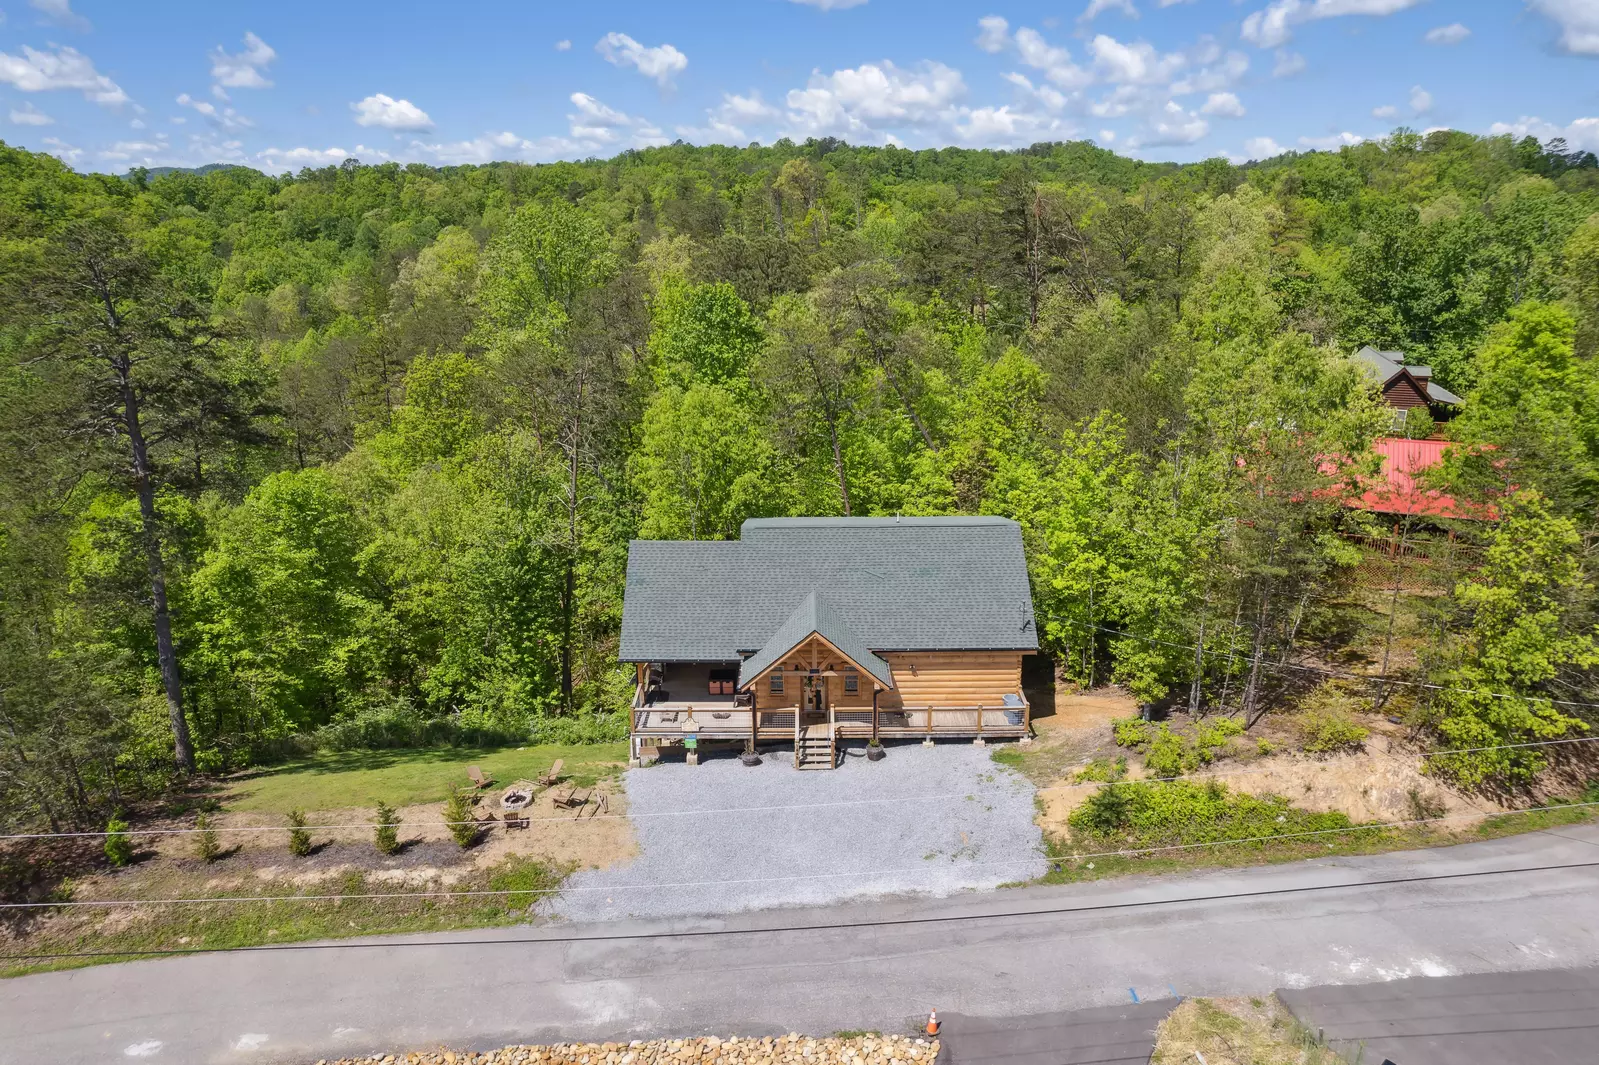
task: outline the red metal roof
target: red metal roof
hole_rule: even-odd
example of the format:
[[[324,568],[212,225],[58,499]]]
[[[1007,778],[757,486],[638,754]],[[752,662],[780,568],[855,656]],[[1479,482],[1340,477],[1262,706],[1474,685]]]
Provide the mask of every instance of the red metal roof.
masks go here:
[[[1417,483],[1418,477],[1425,471],[1439,464],[1451,442],[1433,439],[1416,440],[1400,438],[1380,437],[1373,441],[1373,449],[1382,457],[1383,473],[1381,482],[1371,484],[1356,500],[1348,500],[1348,506],[1372,512],[1483,520],[1496,518],[1494,507],[1459,502],[1451,496],[1435,490],[1422,490]]]

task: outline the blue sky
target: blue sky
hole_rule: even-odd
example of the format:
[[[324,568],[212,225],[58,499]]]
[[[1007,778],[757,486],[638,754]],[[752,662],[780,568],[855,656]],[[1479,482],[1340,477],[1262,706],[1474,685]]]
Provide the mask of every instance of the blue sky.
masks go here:
[[[1572,145],[1599,151],[1599,0],[1075,0],[1071,4],[992,0],[974,4],[909,0],[773,0],[553,3],[255,2],[0,0],[0,138],[57,155],[84,171],[233,161],[273,172],[357,158],[441,163],[580,158],[679,139],[736,144],[830,134],[856,143],[1016,147],[1042,140],[1083,138],[1147,159],[1248,158],[1381,136],[1399,125],[1566,137]]]

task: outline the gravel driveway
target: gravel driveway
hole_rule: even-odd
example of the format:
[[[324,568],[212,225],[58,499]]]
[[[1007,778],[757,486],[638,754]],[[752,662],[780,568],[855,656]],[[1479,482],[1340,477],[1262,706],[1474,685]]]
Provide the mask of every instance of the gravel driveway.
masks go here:
[[[710,758],[699,766],[665,763],[626,772],[625,785],[640,854],[627,865],[575,873],[548,912],[571,920],[712,915],[773,907],[824,904],[844,899],[897,894],[946,895],[1034,877],[1045,872],[1041,832],[1035,824],[1034,787],[1020,775],[990,760],[988,750],[964,744],[890,746],[886,759],[870,764],[856,748],[836,771],[796,771],[789,752],[773,751],[759,767],[745,767],[735,758]]]

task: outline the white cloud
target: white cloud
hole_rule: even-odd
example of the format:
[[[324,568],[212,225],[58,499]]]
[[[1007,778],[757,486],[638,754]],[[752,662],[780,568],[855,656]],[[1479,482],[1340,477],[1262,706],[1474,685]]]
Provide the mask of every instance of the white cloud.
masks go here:
[[[644,147],[667,143],[660,130],[646,120],[623,113],[584,93],[575,92],[568,98],[577,111],[568,114],[570,135],[579,146],[590,150],[622,143],[624,134],[628,135],[628,147]]]
[[[1024,75],[1018,72],[1009,72],[1001,76],[1017,88],[1019,97],[1023,100],[1036,104],[1052,111],[1057,111],[1065,107],[1068,101],[1067,96],[1049,85],[1036,85]]]
[[[1041,34],[1030,28],[1023,27],[1015,33],[1014,42],[1021,60],[1024,65],[1044,72],[1046,78],[1063,88],[1072,89],[1084,87],[1092,82],[1094,74],[1074,64],[1068,48],[1050,45]]]
[[[1291,77],[1303,71],[1307,64],[1304,55],[1285,49],[1278,49],[1276,53],[1276,59],[1272,73],[1273,78]]]
[[[795,3],[815,7],[822,11],[843,10],[866,4],[869,0],[790,0]]]
[[[1209,132],[1209,125],[1203,118],[1182,108],[1176,101],[1168,101],[1162,109],[1150,119],[1147,133],[1139,133],[1127,141],[1128,148],[1135,148],[1164,145],[1189,145],[1201,139]]]
[[[1221,117],[1239,118],[1244,116],[1246,112],[1244,107],[1239,99],[1234,93],[1228,92],[1211,94],[1200,109],[1201,113]]]
[[[882,125],[931,127],[957,117],[953,104],[967,91],[960,72],[941,63],[925,60],[914,68],[902,68],[887,60],[825,74],[814,70],[805,88],[790,90],[786,97],[787,117],[799,137],[831,135],[880,138]]]
[[[74,166],[79,158],[83,153],[82,149],[67,143],[56,137],[46,137],[43,141],[46,152],[60,159],[70,166]]]
[[[1338,17],[1355,16],[1384,17],[1412,7],[1422,0],[1275,0],[1270,5],[1245,17],[1240,32],[1242,37],[1262,48],[1278,48],[1291,39],[1293,26],[1305,22]],[[1586,0],[1552,0],[1556,2],[1582,3]]]
[[[1381,119],[1390,119],[1397,116],[1399,110],[1396,106],[1384,104],[1374,108],[1371,113],[1375,117]]]
[[[97,72],[91,60],[71,47],[56,47],[55,51],[39,51],[24,45],[20,56],[0,52],[0,80],[24,92],[71,90],[81,91],[86,99],[101,105],[118,106],[130,102],[126,93],[110,78]]]
[[[305,147],[282,149],[273,147],[257,153],[257,157],[268,171],[280,171],[308,167],[319,167],[341,164],[345,159],[359,156],[338,147],[316,149]]]
[[[19,108],[12,108],[9,112],[9,120],[14,124],[32,126],[43,126],[53,124],[54,118],[36,109],[31,102],[26,102]]]
[[[1364,142],[1367,138],[1346,131],[1322,137],[1309,137],[1303,136],[1297,139],[1300,145],[1309,149],[1329,151],[1342,147],[1356,145]]]
[[[29,5],[43,15],[50,22],[80,32],[87,32],[91,27],[89,21],[71,10],[70,0],[29,0]]]
[[[1125,17],[1137,19],[1139,14],[1132,0],[1089,0],[1089,4],[1078,20],[1085,23],[1090,22],[1105,11],[1114,9],[1122,12]]]
[[[350,105],[355,114],[356,123],[363,126],[408,131],[423,131],[432,129],[434,124],[426,112],[406,99],[397,99],[378,92]]]
[[[1412,111],[1419,116],[1431,110],[1434,101],[1432,95],[1420,86],[1412,86],[1409,97],[1409,105]]]
[[[220,128],[230,131],[253,126],[252,121],[241,115],[231,106],[219,108],[210,102],[196,99],[185,93],[179,95],[175,101],[181,106],[190,107]]]
[[[1266,8],[1248,15],[1241,26],[1240,34],[1246,40],[1262,48],[1277,47],[1291,39],[1290,20],[1297,20],[1303,8],[1303,0],[1278,0]]]
[[[996,15],[989,15],[978,20],[980,31],[975,43],[982,50],[991,54],[996,54],[1006,49],[1010,43],[1007,19]]]
[[[253,32],[248,32],[243,36],[244,49],[237,53],[228,53],[220,45],[210,52],[211,75],[217,89],[236,88],[267,88],[274,84],[263,75],[265,70],[276,58],[276,52]],[[219,93],[224,99],[226,93]]]
[[[170,158],[170,146],[163,138],[155,141],[118,141],[96,153],[102,159],[115,162],[125,162],[136,161],[144,166],[156,165],[160,162]]]
[[[1089,51],[1093,54],[1095,71],[1103,81],[1112,84],[1152,84],[1169,82],[1187,63],[1187,58],[1177,53],[1160,54],[1147,42],[1139,41],[1128,44],[1104,34],[1098,34],[1089,43]]]
[[[1282,154],[1288,150],[1269,136],[1259,136],[1245,141],[1244,146],[1247,156],[1251,159],[1264,159],[1274,157]]]
[[[1249,59],[1243,52],[1229,51],[1222,55],[1218,55],[1208,49],[1194,54],[1192,61],[1203,64],[1190,75],[1174,83],[1171,87],[1172,94],[1179,95],[1198,92],[1214,92],[1226,90],[1238,83],[1249,70]]]
[[[572,42],[568,39],[562,39],[564,40],[557,41],[554,46],[555,50],[563,52],[571,50]]]
[[[1197,2],[1197,0],[1158,0],[1158,6],[1163,9],[1169,7],[1181,4]]]
[[[703,127],[677,126],[677,132],[686,139],[698,143],[719,143],[737,145],[748,142],[745,126],[756,123],[765,124],[780,117],[781,111],[762,100],[758,92],[753,92],[748,96],[724,92],[722,101],[717,107],[707,109],[707,124]]]
[[[1101,129],[1098,133],[1099,139],[1107,143],[1114,143],[1116,139],[1117,135],[1115,131],[1110,129]]]
[[[625,34],[611,31],[595,45],[595,49],[612,64],[621,67],[634,67],[641,74],[654,80],[663,88],[669,86],[676,75],[686,69],[689,59],[671,44],[647,47]]]
[[[1430,30],[1425,34],[1423,40],[1428,44],[1446,46],[1456,45],[1466,40],[1471,34],[1471,30],[1461,23],[1457,22],[1451,24],[1437,27]]]
[[[997,107],[990,106],[973,109],[963,109],[951,128],[964,144],[999,145],[1022,145],[1048,139],[1057,139],[1073,135],[1074,130],[1052,116],[1008,105]]]
[[[1599,55],[1599,4],[1592,0],[1527,0],[1530,6],[1555,22],[1562,30],[1559,44],[1562,50],[1572,54],[1589,55]]]
[[[1513,123],[1494,122],[1489,131],[1493,135],[1509,135],[1518,139],[1531,135],[1543,143],[1557,138],[1565,139],[1569,148],[1599,152],[1599,117],[1578,118],[1568,125],[1561,127],[1534,116],[1523,116]]]

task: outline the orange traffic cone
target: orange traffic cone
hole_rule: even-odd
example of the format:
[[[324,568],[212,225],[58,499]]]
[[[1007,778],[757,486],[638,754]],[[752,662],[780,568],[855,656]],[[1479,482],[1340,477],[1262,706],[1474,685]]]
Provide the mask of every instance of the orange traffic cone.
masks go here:
[[[932,1010],[925,1028],[926,1032],[929,1036],[937,1036],[941,1026],[936,1014],[936,1010]]]

